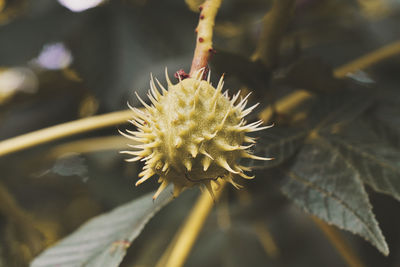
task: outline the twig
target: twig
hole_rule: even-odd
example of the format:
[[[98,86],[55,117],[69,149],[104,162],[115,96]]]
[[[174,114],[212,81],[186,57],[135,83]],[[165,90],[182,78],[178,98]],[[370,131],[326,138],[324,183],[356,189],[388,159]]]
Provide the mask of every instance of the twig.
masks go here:
[[[125,148],[127,143],[126,138],[122,136],[114,135],[112,136],[96,137],[81,139],[58,145],[51,149],[48,153],[48,158],[55,158],[65,153],[73,152],[80,153],[90,153],[107,150],[117,150]],[[136,141],[130,140],[130,144],[134,145]]]
[[[91,117],[69,122],[53,126],[5,140],[0,142],[0,156],[28,148],[69,136],[115,125],[124,123],[133,116],[131,110],[125,110]]]
[[[260,38],[255,52],[251,59],[255,60],[260,59],[264,64],[268,68],[272,68],[276,66],[278,62],[279,47],[281,42],[282,36],[288,25],[294,12],[295,0],[275,0],[269,12],[265,16],[263,20],[264,21]]]
[[[303,90],[297,90],[287,95],[276,101],[276,102],[274,106],[275,107],[269,106],[259,113],[259,118],[265,122],[269,122],[273,116],[274,112],[288,112],[292,109],[296,107],[301,103],[302,103],[306,100],[311,98],[313,96],[310,92]]]
[[[365,69],[393,56],[400,54],[400,40],[373,51],[365,55],[350,62],[339,67],[334,70],[334,76],[337,78],[344,78],[348,73],[352,73],[358,70]],[[264,122],[268,122],[272,117],[274,111],[288,111],[289,107],[295,108],[298,104],[302,103],[313,96],[312,94],[304,90],[297,90],[284,97],[276,103],[275,110],[270,106],[265,109],[259,114],[259,118],[263,120]],[[282,105],[282,103],[286,103],[286,105]]]
[[[170,247],[166,250],[167,256],[163,256],[157,264],[156,267],[181,267],[184,263],[188,256],[212,208],[214,204],[214,201],[211,197],[208,192],[203,192],[199,197],[195,205],[175,238],[176,241],[172,243],[172,247]],[[226,183],[227,182],[221,181],[218,189],[214,192],[215,200],[218,200],[225,187]]]
[[[217,206],[216,207],[217,221],[219,228],[226,231],[227,230],[231,227],[231,221],[229,207],[229,201],[227,192],[225,192],[221,198],[220,196],[220,200]]]
[[[254,226],[254,230],[256,233],[258,238],[266,253],[270,258],[275,259],[279,257],[280,253],[279,249],[270,231],[267,226],[264,222],[258,221]]]
[[[334,72],[334,76],[338,78],[345,77],[349,73],[351,73],[361,69],[365,69],[375,64],[400,53],[400,41],[397,41],[390,44],[373,51],[340,67],[336,68]]]
[[[327,224],[323,221],[314,216],[310,216],[314,222],[318,227],[324,234],[330,242],[332,244],[349,267],[364,267],[361,261],[356,254],[349,245],[343,238],[340,233],[336,228],[331,226]]]
[[[213,52],[212,41],[213,29],[217,12],[221,4],[222,0],[206,0],[203,5],[200,6],[200,11],[201,9],[198,25],[196,29],[197,35],[196,46],[190,71],[189,75],[192,76],[199,70],[207,67],[208,61]]]

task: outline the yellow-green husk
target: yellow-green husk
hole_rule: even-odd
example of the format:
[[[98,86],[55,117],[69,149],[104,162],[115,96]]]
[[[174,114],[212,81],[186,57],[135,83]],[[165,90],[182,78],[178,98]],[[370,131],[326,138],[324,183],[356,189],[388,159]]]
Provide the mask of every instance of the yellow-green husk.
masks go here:
[[[271,126],[260,127],[261,121],[248,124],[243,118],[258,105],[245,109],[247,102],[247,97],[238,101],[240,91],[231,100],[226,92],[222,94],[223,82],[223,76],[215,89],[208,80],[202,80],[203,72],[199,71],[195,78],[188,78],[180,81],[174,85],[170,82],[167,75],[168,91],[156,80],[162,92],[159,92],[152,77],[150,84],[151,89],[148,95],[152,105],[148,105],[138,97],[146,109],[141,110],[131,107],[134,118],[130,122],[137,127],[137,131],[127,131],[123,135],[141,144],[132,146],[136,151],[121,151],[134,157],[126,161],[145,161],[145,165],[136,184],[140,184],[154,175],[158,176],[161,184],[154,197],[155,199],[170,182],[174,185],[174,196],[178,195],[184,188],[203,184],[212,193],[211,181],[218,182],[219,179],[224,179],[238,187],[237,183],[233,179],[234,175],[238,175],[246,179],[254,178],[243,173],[251,169],[239,164],[240,159],[244,157],[262,160],[271,159],[254,156],[248,149],[255,144],[254,139],[245,135],[247,133],[265,129]]]

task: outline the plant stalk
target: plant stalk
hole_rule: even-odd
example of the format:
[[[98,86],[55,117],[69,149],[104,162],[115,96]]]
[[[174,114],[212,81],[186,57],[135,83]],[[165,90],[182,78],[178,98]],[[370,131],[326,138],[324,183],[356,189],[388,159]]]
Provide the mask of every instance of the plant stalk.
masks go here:
[[[215,22],[215,18],[222,1],[223,0],[206,0],[200,7],[200,11],[199,21],[198,25],[196,29],[197,37],[196,42],[196,46],[189,75],[190,76],[194,76],[197,71],[203,68],[207,67],[209,59],[214,52],[212,45],[213,29]]]

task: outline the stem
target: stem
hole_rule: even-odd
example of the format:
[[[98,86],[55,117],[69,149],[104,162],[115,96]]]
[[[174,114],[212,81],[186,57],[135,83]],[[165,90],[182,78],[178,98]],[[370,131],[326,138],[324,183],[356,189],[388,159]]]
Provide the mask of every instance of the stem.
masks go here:
[[[338,78],[345,77],[349,73],[351,73],[361,69],[365,69],[375,64],[400,53],[400,40],[392,43],[371,52],[361,57],[342,66],[335,69],[334,76]]]
[[[271,69],[277,65],[278,61],[279,49],[281,41],[283,34],[287,27],[289,23],[294,12],[295,0],[275,0],[269,12],[265,16],[263,20],[264,21],[260,38],[255,52],[252,57],[254,61],[259,59],[263,62],[266,67]]]
[[[229,206],[229,201],[227,192],[225,192],[220,199],[218,205],[216,205],[216,211],[218,227],[223,230],[225,231],[229,229],[230,228],[232,223],[231,222]]]
[[[126,110],[91,117],[69,122],[53,126],[5,140],[0,142],[0,156],[4,155],[41,144],[59,139],[65,137],[93,130],[107,127],[123,123],[132,117],[132,111]]]
[[[258,221],[254,226],[254,230],[257,235],[258,239],[267,255],[272,259],[276,259],[279,257],[280,253],[279,249],[270,231],[267,226],[264,222]]]
[[[61,155],[69,152],[86,153],[90,153],[107,150],[117,150],[126,148],[126,137],[113,135],[113,136],[96,137],[90,138],[81,139],[58,145],[53,148],[49,150],[48,154],[49,158],[55,158]],[[131,140],[130,143],[135,145],[135,141]]]
[[[340,255],[349,267],[364,267],[361,261],[349,245],[344,239],[341,235],[339,231],[335,228],[327,224],[323,221],[314,216],[310,216],[314,222],[318,227],[324,234],[335,248]]]
[[[214,201],[211,197],[208,192],[204,191],[199,197],[195,205],[180,230],[175,237],[175,242],[171,242],[172,246],[168,248],[165,253],[155,267],[181,267],[184,263],[188,256],[212,208],[214,204]],[[222,181],[221,180],[219,190],[215,191],[215,201],[218,200],[225,187],[226,182]]]
[[[378,63],[395,55],[400,54],[400,40],[373,51],[367,54],[348,63],[336,68],[333,73],[336,78],[344,78],[348,73],[352,73],[358,70],[367,68],[377,64]],[[275,111],[287,111],[295,107],[299,104],[312,97],[312,94],[304,90],[297,90],[278,100],[274,109],[270,106],[265,109],[259,114],[259,118],[266,122],[270,120]]]
[[[213,52],[212,43],[213,29],[217,12],[221,4],[222,0],[206,0],[202,6],[200,6],[200,11],[201,9],[198,25],[196,29],[197,35],[196,46],[190,71],[189,76],[192,76],[199,70],[207,67],[208,61]]]
[[[273,105],[275,106],[269,106],[259,113],[259,118],[265,122],[269,122],[273,116],[274,112],[287,112],[296,107],[301,103],[302,103],[313,96],[310,92],[303,90],[297,90],[287,95],[276,101],[277,102]]]

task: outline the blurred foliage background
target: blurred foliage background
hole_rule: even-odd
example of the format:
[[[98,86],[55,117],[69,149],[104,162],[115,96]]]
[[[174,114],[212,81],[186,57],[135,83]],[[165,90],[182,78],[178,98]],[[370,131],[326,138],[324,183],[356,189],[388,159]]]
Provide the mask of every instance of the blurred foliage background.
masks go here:
[[[294,13],[282,21],[288,25],[278,31],[281,36],[275,60],[271,66],[251,60],[263,29],[263,17],[271,9],[272,1],[260,0],[225,0],[219,11],[215,28],[214,46],[217,51],[211,62],[213,80],[226,72],[226,85],[231,94],[240,89],[254,92],[250,102],[261,102],[258,112],[262,118],[279,98],[301,89],[311,96],[292,110],[272,109],[275,128],[259,137],[258,151],[277,159],[269,165],[255,166],[256,180],[242,182],[245,188],[239,191],[229,187],[216,204],[184,266],[400,266],[400,205],[398,201],[400,192],[400,128],[399,55],[394,55],[366,69],[348,73],[340,80],[332,74],[334,69],[375,50],[400,40],[400,1],[393,0],[296,0]],[[150,72],[164,82],[164,68],[168,67],[170,76],[181,67],[188,72],[193,53],[198,14],[190,10],[184,0],[157,1],[153,0],[76,1],[72,0],[0,0],[0,141],[49,126],[95,115],[125,109],[127,100],[134,106],[140,105],[133,92],[143,95],[147,92]],[[0,157],[0,266],[26,266],[43,250],[74,231],[89,219],[153,191],[157,185],[156,179],[137,188],[133,187],[141,164],[126,163],[118,151],[126,146],[127,141],[118,135],[117,130],[127,126],[119,125],[66,138]],[[360,237],[338,230],[332,235],[339,236],[355,259],[347,260],[322,230],[326,229],[290,201],[285,194],[300,206],[314,214],[301,200],[299,187],[286,182],[291,173],[307,173],[303,166],[312,165],[314,174],[334,179],[345,167],[334,160],[338,154],[344,155],[360,171],[347,175],[372,176],[366,187],[376,218],[390,248],[390,255],[386,257]],[[199,189],[186,191],[157,214],[129,248],[121,266],[155,266],[195,202]],[[323,149],[318,138],[304,144],[306,127],[312,127],[319,135],[329,135],[332,144],[339,144],[336,133],[364,151],[375,151],[385,166],[381,168],[338,145],[331,156]],[[332,118],[328,115],[343,102],[347,107]],[[393,186],[373,186],[386,176]],[[317,130],[313,128],[323,122],[330,125],[329,131]],[[344,182],[338,190],[355,189]],[[371,188],[388,194],[376,194]],[[336,171],[328,169],[330,163]]]

